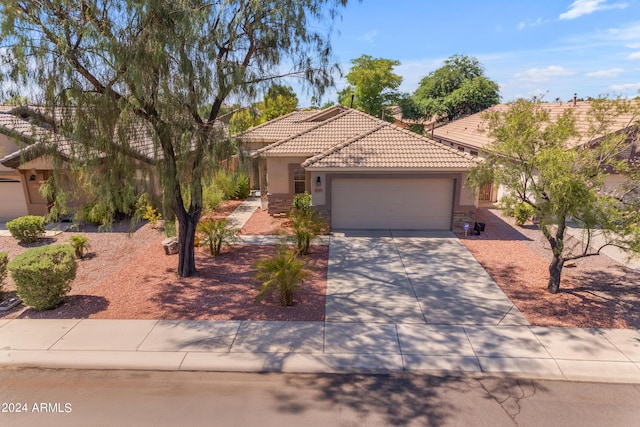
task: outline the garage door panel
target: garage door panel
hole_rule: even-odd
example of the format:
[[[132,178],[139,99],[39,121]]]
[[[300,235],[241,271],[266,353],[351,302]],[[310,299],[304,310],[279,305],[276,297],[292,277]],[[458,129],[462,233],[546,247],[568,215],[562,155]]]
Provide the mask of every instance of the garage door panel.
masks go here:
[[[335,179],[332,183],[332,223],[334,228],[387,229],[421,229],[450,230],[453,192],[453,179],[359,179]]]
[[[0,221],[5,221],[14,219],[28,214],[25,198],[21,182],[15,181],[0,181]]]

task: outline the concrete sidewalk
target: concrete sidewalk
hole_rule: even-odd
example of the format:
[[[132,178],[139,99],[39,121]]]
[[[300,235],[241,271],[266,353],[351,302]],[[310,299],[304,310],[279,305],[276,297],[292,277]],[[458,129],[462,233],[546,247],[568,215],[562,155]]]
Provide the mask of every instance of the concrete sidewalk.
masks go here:
[[[0,367],[33,367],[48,368],[160,370],[317,373],[367,372],[382,373],[399,372],[486,376],[509,376],[580,381],[619,382],[640,384],[640,332],[636,330],[550,328],[526,326],[473,326],[373,323],[206,321],[104,320],[46,320],[21,319],[17,320],[0,320]]]

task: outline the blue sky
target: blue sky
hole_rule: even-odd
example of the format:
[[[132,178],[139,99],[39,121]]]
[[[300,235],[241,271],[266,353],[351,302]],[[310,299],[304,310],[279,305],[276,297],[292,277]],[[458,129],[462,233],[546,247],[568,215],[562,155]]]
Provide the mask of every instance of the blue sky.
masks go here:
[[[416,88],[421,78],[442,65],[444,60],[454,54],[474,55],[485,67],[486,75],[499,84],[503,103],[521,97],[543,96],[546,101],[569,100],[576,92],[579,98],[604,94],[634,97],[640,88],[640,0],[513,0],[509,1],[481,0],[442,1],[414,0],[381,1],[377,0],[350,1],[335,25],[333,39],[334,52],[345,73],[349,68],[351,59],[367,54],[377,58],[397,59],[402,63],[394,71],[403,77],[402,91],[412,93]],[[322,101],[337,101],[334,89]],[[305,106],[310,103],[306,95],[300,94],[300,105]],[[338,82],[337,90],[346,84],[344,80]]]

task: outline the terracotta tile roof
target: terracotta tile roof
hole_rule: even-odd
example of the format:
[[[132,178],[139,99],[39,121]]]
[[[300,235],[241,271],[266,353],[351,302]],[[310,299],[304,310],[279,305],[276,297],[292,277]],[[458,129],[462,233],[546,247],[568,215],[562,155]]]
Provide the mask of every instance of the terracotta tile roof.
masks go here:
[[[433,138],[441,142],[458,143],[470,147],[481,149],[490,145],[493,139],[488,136],[488,122],[483,117],[483,113],[489,111],[505,112],[510,108],[510,104],[501,104],[492,107],[485,111],[450,122],[433,130]],[[563,103],[541,103],[542,107],[549,112],[552,119],[556,119],[567,110],[573,110],[578,131],[585,136],[567,141],[570,147],[578,146],[605,135],[601,134],[589,135],[589,127],[588,112],[591,106],[591,102],[577,102],[575,105],[571,102]],[[621,114],[616,116],[608,128],[607,133],[616,132],[626,128],[630,125],[634,118],[631,114]]]
[[[349,140],[372,130],[385,122],[374,117],[354,109],[348,109],[335,116],[318,123],[313,127],[297,134],[274,143],[257,151],[256,154],[261,154],[267,156],[289,155],[293,154],[300,155],[313,155],[321,153],[341,142]]]
[[[465,170],[476,165],[479,161],[474,157],[436,142],[430,139],[394,125],[383,122],[379,126],[366,133],[339,144],[324,152],[308,159],[303,163],[303,167],[310,169],[331,169],[335,168],[350,169],[435,169],[449,170],[456,169]]]
[[[233,137],[246,141],[267,142],[272,143],[298,134],[307,130],[315,127],[320,123],[343,112],[345,107],[337,105],[318,111],[295,111],[237,134]]]

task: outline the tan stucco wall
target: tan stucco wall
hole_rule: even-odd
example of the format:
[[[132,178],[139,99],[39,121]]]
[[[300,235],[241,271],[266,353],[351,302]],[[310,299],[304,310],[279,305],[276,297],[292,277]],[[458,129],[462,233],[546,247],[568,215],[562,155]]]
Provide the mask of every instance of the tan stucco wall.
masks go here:
[[[268,192],[271,194],[287,194],[291,192],[290,187],[289,166],[293,164],[299,165],[305,161],[306,157],[267,157],[267,172]]]
[[[19,147],[15,142],[4,134],[0,134],[0,158],[4,157],[8,155],[17,151]],[[13,169],[7,167],[0,164],[0,173],[8,171],[13,171]]]
[[[322,172],[311,172],[311,183],[312,205],[315,206],[324,206],[326,203],[326,195],[327,191],[326,184],[326,173]],[[317,178],[320,177],[320,186],[317,185]]]

